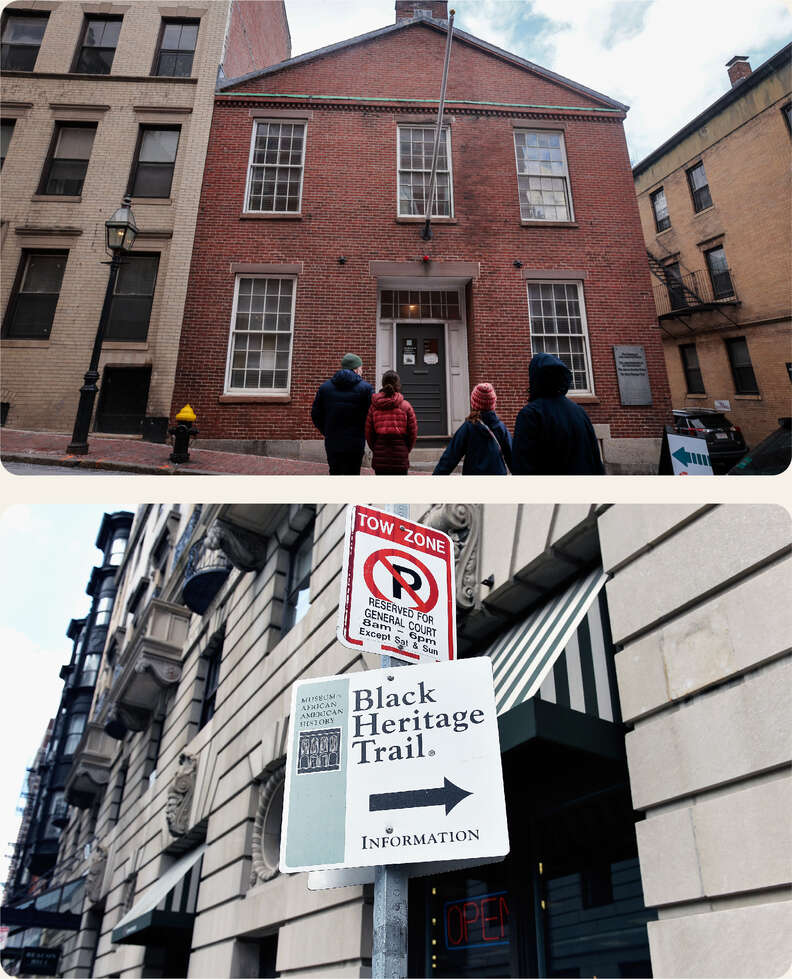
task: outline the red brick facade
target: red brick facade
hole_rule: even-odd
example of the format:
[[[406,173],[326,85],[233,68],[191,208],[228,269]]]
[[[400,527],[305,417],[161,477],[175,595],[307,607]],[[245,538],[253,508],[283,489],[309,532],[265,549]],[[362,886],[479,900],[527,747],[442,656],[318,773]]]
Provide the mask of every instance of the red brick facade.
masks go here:
[[[232,0],[223,66],[226,78],[238,77],[267,65],[275,64],[290,56],[291,42],[284,3],[270,2],[263,3],[259,0]]]
[[[437,28],[420,22],[250,79],[218,94],[207,156],[174,393],[174,413],[187,401],[195,408],[202,437],[230,439],[317,439],[309,411],[318,384],[337,369],[340,357],[350,349],[363,357],[365,377],[375,384],[378,286],[371,262],[412,263],[418,275],[422,254],[431,257],[430,269],[452,268],[451,263],[474,263],[479,268],[466,287],[468,386],[487,379],[497,387],[499,412],[510,428],[526,396],[530,355],[526,280],[541,274],[583,282],[595,395],[580,398],[595,424],[609,425],[611,438],[659,438],[670,412],[668,386],[620,110],[612,104],[456,37],[447,90],[446,123],[450,126],[454,200],[453,222],[433,222],[433,241],[421,240],[422,220],[397,218],[397,124],[435,122],[446,35]],[[223,393],[235,281],[233,263],[284,265],[297,271],[290,395],[246,402]],[[299,218],[242,217],[253,117],[297,112],[308,119],[302,205]],[[547,128],[563,130],[575,220],[567,224],[526,224],[520,220],[513,129]],[[653,399],[652,406],[621,406],[612,349],[615,344],[644,345]]]

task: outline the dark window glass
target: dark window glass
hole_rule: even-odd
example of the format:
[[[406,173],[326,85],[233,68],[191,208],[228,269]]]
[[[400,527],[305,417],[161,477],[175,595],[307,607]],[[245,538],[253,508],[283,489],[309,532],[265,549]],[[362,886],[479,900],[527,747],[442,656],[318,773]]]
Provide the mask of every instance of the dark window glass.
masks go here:
[[[73,755],[82,737],[88,715],[84,713],[78,713],[73,715],[69,718],[63,752],[64,755]]]
[[[47,23],[48,14],[44,16],[25,13],[8,13],[4,20],[2,35],[2,44],[1,63],[2,69],[30,71],[34,69],[38,53]]]
[[[206,657],[206,673],[199,726],[201,729],[213,716],[215,711],[217,690],[219,682],[219,674],[223,648],[223,640],[221,636],[211,642],[209,651]]]
[[[782,112],[784,116],[789,133],[792,134],[792,102],[789,102],[782,108]]]
[[[305,614],[310,606],[310,580],[314,525],[312,521],[290,554],[289,574],[281,630],[281,636],[285,635]]]
[[[91,687],[95,685],[100,664],[101,654],[97,652],[85,654],[82,666],[80,680],[80,686]]]
[[[705,390],[696,350],[696,344],[688,344],[679,346],[687,387],[688,394],[704,394]]]
[[[167,21],[163,21],[160,44],[153,74],[160,76],[170,76],[189,77],[192,69],[193,58],[197,40],[199,25],[198,21]]]
[[[661,232],[671,226],[664,189],[661,188],[651,195],[651,200],[657,232]]]
[[[157,275],[158,255],[129,255],[123,259],[115,285],[105,338],[109,340],[136,341],[144,341],[147,337],[149,323]]]
[[[92,74],[110,74],[122,22],[119,18],[100,18],[91,16],[86,19],[82,44],[75,63],[74,72]]]
[[[719,246],[706,252],[705,256],[712,284],[714,299],[720,299],[734,296],[733,286],[723,246]]]
[[[693,200],[694,210],[698,212],[713,205],[703,164],[704,163],[700,163],[687,171],[688,180]]]
[[[754,373],[746,339],[742,337],[728,339],[725,341],[729,358],[736,394],[760,394]]]
[[[45,339],[49,337],[54,317],[68,254],[68,251],[46,252],[31,252],[23,253],[18,286],[9,303],[5,335],[11,338]]]
[[[9,147],[15,124],[15,120],[4,120],[1,125],[0,146],[0,169],[2,169]]]
[[[77,126],[65,124],[57,124],[51,154],[47,162],[43,179],[40,188],[42,194],[78,196],[81,194],[96,130],[95,126]]]
[[[129,193],[134,197],[167,198],[170,194],[180,131],[178,127],[165,129],[142,127],[130,177]]]
[[[682,281],[680,269],[678,261],[664,267],[667,287],[671,309],[674,310],[686,307],[687,303],[682,285]]]

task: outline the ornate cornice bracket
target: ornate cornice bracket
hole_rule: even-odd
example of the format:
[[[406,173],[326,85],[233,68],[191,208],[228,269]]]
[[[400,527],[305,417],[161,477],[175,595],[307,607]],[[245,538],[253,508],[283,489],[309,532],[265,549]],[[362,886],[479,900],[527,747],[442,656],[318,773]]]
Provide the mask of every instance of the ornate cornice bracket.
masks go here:
[[[453,540],[456,571],[456,603],[459,609],[468,612],[480,606],[479,577],[480,549],[482,516],[480,504],[448,503],[446,504],[434,504],[421,518],[421,522],[448,534]]]
[[[179,759],[179,766],[173,778],[167,797],[165,811],[166,820],[170,831],[173,836],[184,836],[188,831],[193,798],[196,784],[197,762],[195,758],[186,754],[182,754]]]
[[[266,560],[267,540],[253,532],[244,529],[217,518],[208,529],[205,539],[205,545],[208,550],[221,550],[234,567],[244,572],[260,571]]]

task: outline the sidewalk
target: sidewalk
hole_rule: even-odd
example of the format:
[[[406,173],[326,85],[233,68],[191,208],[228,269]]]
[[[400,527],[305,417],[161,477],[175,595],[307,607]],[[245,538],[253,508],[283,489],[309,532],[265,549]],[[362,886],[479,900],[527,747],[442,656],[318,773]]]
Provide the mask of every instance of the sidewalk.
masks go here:
[[[168,460],[173,447],[169,444],[157,444],[134,439],[111,438],[93,435],[89,439],[89,454],[79,456],[67,454],[66,449],[71,437],[65,434],[2,429],[0,436],[0,456],[3,461],[87,468],[147,475],[328,475],[327,464],[290,459],[200,449],[200,438],[190,450],[190,462],[176,465]],[[363,475],[373,475],[373,469],[361,469]]]

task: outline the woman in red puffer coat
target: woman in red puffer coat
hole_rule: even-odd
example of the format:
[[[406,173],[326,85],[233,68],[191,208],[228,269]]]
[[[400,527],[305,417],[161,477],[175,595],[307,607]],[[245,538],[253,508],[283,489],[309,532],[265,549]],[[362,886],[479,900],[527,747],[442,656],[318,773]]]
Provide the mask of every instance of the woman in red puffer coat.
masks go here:
[[[372,451],[372,466],[376,475],[406,475],[409,464],[409,454],[415,444],[417,433],[417,421],[413,408],[400,392],[401,384],[397,373],[391,370],[385,372],[382,378],[382,389],[373,395],[365,426],[366,439]]]

